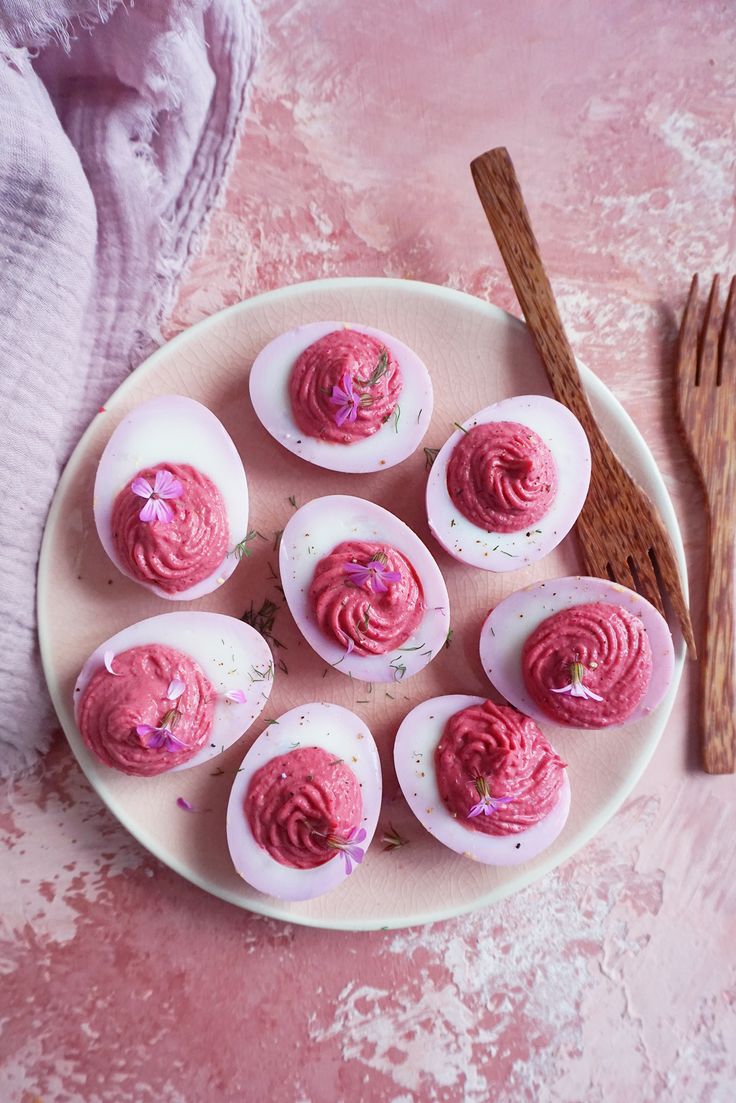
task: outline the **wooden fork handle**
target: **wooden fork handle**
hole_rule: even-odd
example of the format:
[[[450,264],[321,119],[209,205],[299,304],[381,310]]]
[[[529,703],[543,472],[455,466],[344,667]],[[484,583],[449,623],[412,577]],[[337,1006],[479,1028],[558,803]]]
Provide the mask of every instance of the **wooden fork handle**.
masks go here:
[[[734,676],[735,641],[734,528],[731,511],[733,498],[729,498],[720,510],[714,502],[709,502],[709,520],[710,530],[705,642],[701,663],[700,725],[702,736],[703,765],[706,771],[714,774],[733,773],[736,744],[735,721],[736,699],[736,682]]]
[[[546,371],[555,398],[570,409],[582,424],[591,442],[601,436],[584,391],[574,356],[564,331],[550,283],[544,268],[514,167],[507,150],[500,146],[482,154],[471,163],[471,171],[478,194],[496,240],[533,339]]]

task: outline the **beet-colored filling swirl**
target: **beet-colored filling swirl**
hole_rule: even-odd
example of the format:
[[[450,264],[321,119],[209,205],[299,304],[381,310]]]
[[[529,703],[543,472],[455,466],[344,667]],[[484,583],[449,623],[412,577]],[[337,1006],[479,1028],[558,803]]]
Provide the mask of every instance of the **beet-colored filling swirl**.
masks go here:
[[[525,425],[505,421],[477,425],[466,432],[453,450],[447,469],[447,488],[453,503],[469,521],[488,532],[509,533],[524,530],[537,522],[548,512],[557,493],[557,472],[552,453],[538,434]]]
[[[173,594],[186,590],[207,578],[222,563],[227,553],[229,534],[225,504],[218,489],[208,477],[189,465],[165,463],[141,471],[117,496],[112,511],[112,536],[119,558],[135,579],[153,583],[166,592]],[[142,520],[140,515],[149,501],[132,487],[153,489],[162,473],[167,473],[177,486],[177,496],[159,499],[168,519]]]
[[[271,759],[252,776],[245,799],[245,811],[250,828],[257,843],[281,864],[298,869],[310,869],[323,864],[337,855],[336,841],[344,840],[360,822],[362,815],[362,798],[359,784],[354,774],[342,761],[320,748],[310,747],[297,749]]]
[[[148,645],[135,647],[115,655],[112,661],[113,674],[102,664],[91,678],[77,706],[77,721],[84,742],[102,763],[132,775],[154,776],[191,759],[206,742],[212,726],[215,692],[210,682],[196,662],[184,653],[164,645]],[[172,683],[183,683],[184,689],[172,690]]]
[[[374,337],[345,328],[330,333],[312,343],[298,358],[290,375],[289,390],[293,416],[300,430],[306,435],[334,443],[348,444],[374,434],[395,413],[403,384],[400,366],[389,349]]]
[[[353,540],[339,544],[317,564],[309,592],[309,601],[321,631],[329,638],[358,655],[380,655],[402,645],[418,627],[423,615],[423,592],[420,580],[411,564],[399,551],[387,544]]]
[[[449,719],[435,752],[435,768],[440,795],[449,812],[468,828],[490,835],[503,836],[524,831],[546,817],[556,805],[563,782],[565,766],[533,720],[512,708],[487,701],[461,710]]]
[[[642,620],[623,607],[595,601],[565,609],[544,620],[526,640],[522,653],[522,668],[525,685],[534,702],[553,720],[576,727],[599,728],[622,722],[629,717],[644,696],[652,674],[652,656],[650,643]]]

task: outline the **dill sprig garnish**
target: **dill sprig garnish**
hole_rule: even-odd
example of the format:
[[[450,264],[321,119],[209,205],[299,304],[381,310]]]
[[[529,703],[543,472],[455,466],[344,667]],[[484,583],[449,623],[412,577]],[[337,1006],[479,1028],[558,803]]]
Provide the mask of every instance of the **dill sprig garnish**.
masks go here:
[[[388,372],[388,352],[384,347],[381,352],[377,363],[370,376],[364,380],[356,377],[355,381],[362,386],[373,386]]]

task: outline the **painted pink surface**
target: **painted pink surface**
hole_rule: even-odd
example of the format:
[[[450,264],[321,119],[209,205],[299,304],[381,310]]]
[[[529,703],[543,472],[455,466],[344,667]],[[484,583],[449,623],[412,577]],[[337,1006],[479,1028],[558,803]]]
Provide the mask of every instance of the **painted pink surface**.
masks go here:
[[[29,1102],[269,1100],[469,1101],[726,1103],[736,1081],[736,970],[732,939],[736,891],[734,780],[698,773],[692,671],[688,671],[666,736],[632,799],[594,842],[553,875],[495,908],[431,928],[359,936],[298,929],[250,916],[203,894],[151,860],[108,815],[86,783],[61,738],[38,774],[2,793],[1,1100]],[[730,5],[721,3],[519,4],[329,0],[304,6],[273,0],[262,5],[268,34],[250,121],[225,208],[216,215],[208,245],[191,267],[172,322],[171,333],[244,296],[296,280],[336,274],[386,274],[448,283],[514,309],[513,297],[471,186],[467,164],[478,151],[505,142],[514,157],[570,334],[580,357],[614,389],[646,435],[673,495],[686,539],[696,619],[701,619],[703,544],[700,498],[672,426],[669,383],[674,331],[691,273],[735,270],[733,113],[736,30]]]

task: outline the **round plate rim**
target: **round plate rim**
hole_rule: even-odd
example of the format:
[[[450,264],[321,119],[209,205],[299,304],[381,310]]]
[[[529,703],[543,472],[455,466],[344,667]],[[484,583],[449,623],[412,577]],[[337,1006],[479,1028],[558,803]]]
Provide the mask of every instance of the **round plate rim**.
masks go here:
[[[658,726],[622,787],[553,858],[467,904],[391,918],[387,923],[382,917],[351,921],[295,915],[268,899],[246,903],[235,894],[212,884],[189,869],[184,862],[158,851],[116,800],[110,799],[77,756],[71,741],[69,746],[86,778],[105,806],[140,845],[170,869],[209,894],[248,911],[301,926],[332,930],[367,931],[413,927],[460,916],[490,905],[524,889],[566,861],[599,832],[623,804],[643,774],[664,732],[681,678],[686,648],[678,630],[674,631],[675,669],[671,689],[660,707]],[[182,331],[147,358],[117,388],[107,401],[123,396],[155,368],[159,360],[220,323],[224,317],[246,312],[256,305],[280,302],[317,290],[349,293],[359,288],[389,290],[452,301],[507,326],[526,328],[522,321],[501,308],[462,291],[427,282],[383,277],[337,277],[302,282],[264,292],[220,310]],[[70,703],[66,702],[52,676],[50,648],[44,625],[44,607],[49,599],[49,554],[66,485],[74,478],[94,425],[94,417],[72,452],[61,475],[48,514],[42,540],[37,573],[36,609],[41,662],[52,702],[65,736],[74,723]],[[651,483],[656,487],[657,504],[674,547],[686,602],[688,597],[686,561],[679,524],[663,478],[646,441],[619,400],[594,373],[577,360],[584,389],[602,405],[612,409],[627,438],[633,438]]]

